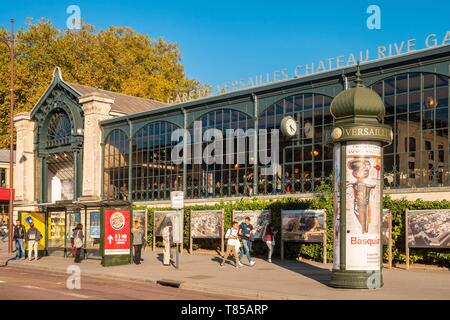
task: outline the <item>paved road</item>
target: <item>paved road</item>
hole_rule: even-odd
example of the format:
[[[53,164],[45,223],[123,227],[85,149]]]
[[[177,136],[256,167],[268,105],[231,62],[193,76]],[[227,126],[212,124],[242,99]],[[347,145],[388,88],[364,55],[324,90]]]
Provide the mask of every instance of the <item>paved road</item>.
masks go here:
[[[117,299],[148,299],[183,300],[238,299],[235,297],[198,292],[163,286],[151,283],[139,283],[132,281],[118,280],[113,283],[106,280],[88,276],[81,276],[81,290],[69,290],[66,286],[66,282],[69,275],[58,273],[43,272],[38,270],[31,270],[14,267],[2,267],[0,270],[0,300],[27,299],[40,300],[40,299],[63,300]]]

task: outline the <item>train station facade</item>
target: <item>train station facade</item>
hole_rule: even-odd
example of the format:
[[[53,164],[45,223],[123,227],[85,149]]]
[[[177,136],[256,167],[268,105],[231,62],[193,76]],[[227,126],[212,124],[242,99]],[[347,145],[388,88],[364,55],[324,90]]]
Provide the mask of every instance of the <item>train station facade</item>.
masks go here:
[[[195,204],[239,199],[246,196],[274,199],[281,197],[313,197],[323,181],[331,181],[333,173],[333,145],[332,138],[333,118],[330,112],[331,100],[355,80],[356,67],[347,67],[331,71],[171,105],[66,82],[59,69],[55,70],[52,83],[30,113],[16,114],[15,121],[17,136],[16,193],[15,210],[44,210],[48,208],[88,206],[92,204],[123,203],[153,206],[170,206],[170,191],[184,191],[186,202]],[[450,84],[450,45],[362,64],[360,68],[364,85],[376,91],[383,99],[386,109],[384,122],[393,128],[393,143],[385,148],[383,161],[385,193],[397,198],[436,200],[450,197],[449,137],[448,132]],[[228,148],[223,147],[223,157],[235,162],[173,161],[173,152],[183,139],[174,139],[173,133],[180,129],[192,136],[190,143],[186,140],[182,153],[185,161],[186,150],[198,147],[204,152],[214,140],[204,134],[211,128],[224,133],[230,130],[255,133],[253,144],[245,142],[243,147],[236,138]],[[280,129],[276,162],[268,164],[261,160],[265,154],[273,156],[272,139],[269,132]],[[293,118],[296,126],[292,136],[283,131],[283,119]],[[262,174],[269,164],[273,167],[273,175]],[[240,152],[245,161],[236,162]],[[194,138],[197,129],[200,133],[200,140]]]

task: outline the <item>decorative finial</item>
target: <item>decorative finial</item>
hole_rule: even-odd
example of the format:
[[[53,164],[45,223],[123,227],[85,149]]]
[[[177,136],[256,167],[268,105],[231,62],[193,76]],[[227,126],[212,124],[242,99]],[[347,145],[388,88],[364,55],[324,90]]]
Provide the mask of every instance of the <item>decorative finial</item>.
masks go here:
[[[360,65],[359,60],[356,67],[357,69],[355,76],[356,76],[355,82],[355,86],[360,87],[364,86],[361,77],[360,69]]]
[[[62,73],[60,67],[55,67],[53,74],[53,80],[63,80],[62,75]]]

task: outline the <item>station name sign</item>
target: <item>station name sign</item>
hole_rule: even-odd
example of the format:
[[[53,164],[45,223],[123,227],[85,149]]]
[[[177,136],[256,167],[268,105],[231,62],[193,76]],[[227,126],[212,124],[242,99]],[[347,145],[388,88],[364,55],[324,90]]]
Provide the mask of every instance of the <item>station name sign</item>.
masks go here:
[[[346,55],[340,55],[310,63],[298,65],[293,68],[281,68],[272,72],[268,72],[237,80],[222,83],[214,87],[208,87],[201,90],[196,90],[186,93],[179,94],[173,99],[168,100],[168,104],[181,103],[200,98],[241,90],[285,80],[297,78],[330,71],[345,67],[355,66],[358,62],[362,63],[372,61],[388,58],[410,53],[421,49],[434,48],[444,46],[450,44],[450,30],[441,35],[433,33],[429,34],[423,39],[419,41],[415,38],[412,38],[398,42],[390,43],[386,45],[380,45],[375,48],[362,50],[356,53],[350,53]]]
[[[391,141],[393,136],[392,129],[383,125],[375,125],[373,126],[354,126],[347,128],[343,126],[334,128],[332,132],[332,136],[333,140],[347,141],[352,140],[374,140]]]

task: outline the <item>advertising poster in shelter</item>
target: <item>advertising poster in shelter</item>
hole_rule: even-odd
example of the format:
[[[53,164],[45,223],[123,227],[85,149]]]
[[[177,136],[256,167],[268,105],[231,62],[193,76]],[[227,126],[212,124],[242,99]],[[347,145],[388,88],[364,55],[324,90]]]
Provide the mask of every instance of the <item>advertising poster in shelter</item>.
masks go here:
[[[408,243],[409,248],[450,248],[450,209],[443,209],[439,210],[411,210],[407,211]]]
[[[341,147],[339,143],[334,144],[334,154],[333,152],[334,160],[334,184],[333,207],[333,231],[334,239],[333,262],[333,269],[338,270],[340,265],[340,199],[340,191],[341,169],[340,159],[341,151]]]
[[[282,224],[282,241],[294,241],[309,242],[322,243],[324,239],[324,234],[325,210],[282,210],[281,214]]]
[[[251,210],[241,211],[233,210],[233,221],[237,221],[240,225],[244,221],[246,217],[250,217],[250,223],[253,227],[254,232],[255,231],[254,235],[255,239],[262,239],[264,235],[265,231],[267,227],[271,221],[271,214],[269,210]]]
[[[213,239],[217,238],[221,238],[222,234],[223,210],[203,210],[201,211],[191,211],[190,217],[191,237],[194,238],[203,238],[207,239],[209,238]]]
[[[79,212],[68,212],[67,215],[67,224],[66,235],[69,242],[73,234],[73,230],[76,228],[77,224],[81,223],[81,213]]]
[[[381,260],[381,241],[380,237],[381,209],[381,194],[380,189],[381,165],[381,154],[382,150],[378,142],[363,143],[355,142],[353,143],[348,143],[346,147],[346,206],[345,210],[346,218],[346,270],[380,270]]]
[[[92,239],[96,239],[100,238],[100,212],[91,212],[90,215],[90,236]]]
[[[48,248],[64,248],[65,223],[65,212],[48,212]]]
[[[104,245],[104,255],[126,255],[130,254],[130,210],[105,210],[104,213],[105,234]]]
[[[27,233],[30,228],[30,224],[33,223],[35,227],[42,235],[42,239],[39,241],[38,246],[38,250],[45,250],[45,239],[46,235],[45,230],[45,213],[41,212],[20,212],[20,217],[21,223],[25,228]],[[26,241],[25,244],[25,250],[28,250],[28,245]]]
[[[388,245],[391,238],[391,233],[390,235],[391,229],[391,213],[389,209],[383,209],[382,220],[381,228],[382,240],[382,244],[387,246]]]

